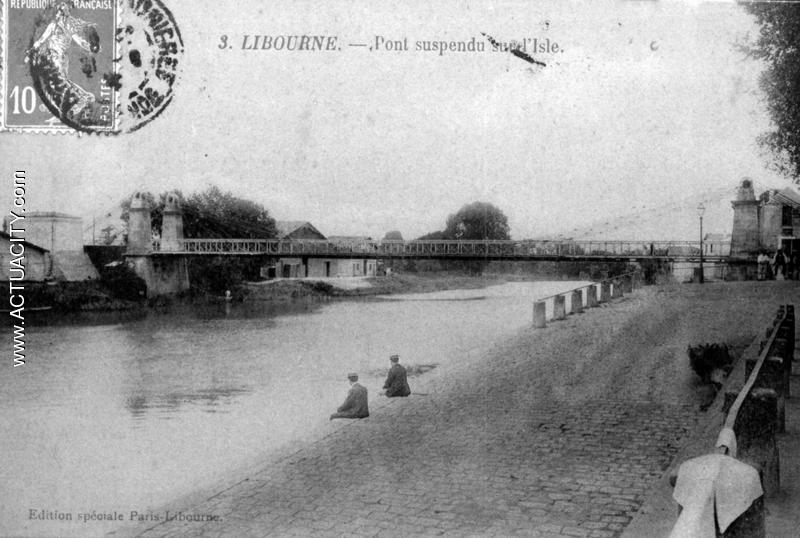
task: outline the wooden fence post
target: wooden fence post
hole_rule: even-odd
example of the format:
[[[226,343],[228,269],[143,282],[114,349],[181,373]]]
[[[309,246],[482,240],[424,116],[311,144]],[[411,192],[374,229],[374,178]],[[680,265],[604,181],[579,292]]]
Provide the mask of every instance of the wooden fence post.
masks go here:
[[[753,388],[745,399],[738,413],[734,427],[738,445],[737,458],[754,466],[761,472],[763,490],[766,497],[771,497],[777,494],[780,486],[779,453],[775,436],[776,431],[778,408],[778,395],[774,390],[763,388]]]
[[[607,281],[601,282],[600,303],[604,303],[609,301],[611,297],[611,284]]]
[[[632,275],[623,276],[622,279],[622,288],[625,293],[631,293],[633,290],[633,275],[631,274]]]
[[[597,292],[597,285],[591,285],[587,287],[587,300],[586,307],[589,308],[595,307],[598,305]]]
[[[535,328],[546,328],[546,301],[535,301],[533,307],[533,323]]]
[[[581,290],[573,290],[571,297],[571,313],[575,314],[583,312],[583,299]]]
[[[767,356],[764,361],[753,386],[757,388],[771,389],[776,392],[777,398],[776,402],[777,408],[777,421],[776,426],[778,432],[785,432],[785,404],[786,400],[785,387],[785,383],[786,379],[784,361],[782,357],[778,356]],[[749,377],[755,366],[757,360],[749,359],[745,363],[745,382]]]
[[[613,286],[611,292],[611,299],[619,298],[623,297],[623,290],[619,279],[615,279],[613,282]]]
[[[562,320],[566,318],[565,295],[556,295],[553,299],[554,304],[553,311],[553,320]]]

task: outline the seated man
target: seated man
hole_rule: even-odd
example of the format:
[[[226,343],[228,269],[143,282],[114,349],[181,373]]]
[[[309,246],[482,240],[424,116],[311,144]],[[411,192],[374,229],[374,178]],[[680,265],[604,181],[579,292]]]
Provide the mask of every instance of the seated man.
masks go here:
[[[390,358],[392,365],[389,371],[387,379],[384,385],[385,393],[386,397],[407,397],[411,393],[410,388],[407,382],[407,373],[405,368],[398,363],[399,359],[399,355],[392,355]]]
[[[351,386],[345,401],[337,410],[337,412],[331,415],[329,419],[340,418],[365,418],[369,416],[368,405],[368,400],[367,389],[358,383],[358,375],[351,372],[348,376]]]

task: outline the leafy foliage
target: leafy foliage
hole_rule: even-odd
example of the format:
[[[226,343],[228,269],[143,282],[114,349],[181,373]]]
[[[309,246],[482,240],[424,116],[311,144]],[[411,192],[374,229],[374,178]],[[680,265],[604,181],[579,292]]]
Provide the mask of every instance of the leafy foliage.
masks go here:
[[[710,383],[714,382],[714,370],[729,371],[733,361],[726,344],[714,344],[702,344],[688,347],[687,352],[689,356],[691,367],[701,379],[703,383]]]
[[[475,202],[464,206],[456,213],[448,216],[444,233],[446,238],[461,240],[509,240],[509,227],[506,215],[491,203],[481,202]]]
[[[800,182],[800,3],[749,2],[744,4],[746,10],[753,15],[760,26],[760,30],[756,39],[741,47],[751,57],[764,61],[768,65],[761,77],[760,85],[766,96],[768,111],[775,125],[775,129],[762,135],[759,139],[760,144],[771,152],[774,158],[773,165],[776,170]]]
[[[204,293],[222,296],[226,290],[234,290],[246,280],[257,280],[259,276],[260,261],[255,258],[246,258],[219,256],[202,257],[198,256],[189,259],[188,268],[190,282],[192,291],[196,293]]]
[[[444,231],[436,231],[424,235],[417,238],[419,240],[440,240],[447,239]]]
[[[187,197],[179,191],[174,193],[180,200],[183,213],[184,234],[186,238],[230,238],[253,239],[269,239],[278,236],[275,221],[269,214],[268,210],[258,203],[239,198],[228,192],[223,192],[216,185]],[[157,198],[149,192],[144,195],[150,204],[152,228],[160,233],[166,199],[169,192],[163,192]],[[132,196],[122,202],[122,219],[127,225]]]
[[[216,185],[205,190],[187,197],[180,192],[175,192],[181,203],[183,214],[184,237],[191,238],[269,239],[278,236],[275,221],[262,205],[235,196],[229,192],[223,192]],[[221,294],[226,290],[233,289],[244,281],[258,279],[261,260],[256,258],[218,257],[191,257],[188,266],[190,281],[194,292]],[[145,193],[146,200],[150,202],[151,222],[154,231],[160,233],[166,199],[170,192],[163,192],[157,198],[150,193]],[[127,225],[132,196],[122,202],[122,219]]]
[[[417,239],[421,240],[510,240],[509,227],[506,215],[498,208],[490,203],[477,201],[463,206],[459,211],[448,216],[445,229],[427,234]]]
[[[217,187],[213,186],[186,199],[183,206],[184,210],[184,232],[187,238],[228,238],[269,239],[277,236],[277,229],[274,220],[263,206],[257,203],[236,197],[228,192],[223,192]]]
[[[146,296],[146,285],[143,279],[139,277],[125,264],[119,264],[115,265],[102,267],[100,271],[102,282],[108,289],[112,291],[113,295],[118,298],[131,301],[137,301]]]
[[[386,240],[403,240],[403,237],[401,232],[397,230],[393,230],[386,233],[383,239]]]

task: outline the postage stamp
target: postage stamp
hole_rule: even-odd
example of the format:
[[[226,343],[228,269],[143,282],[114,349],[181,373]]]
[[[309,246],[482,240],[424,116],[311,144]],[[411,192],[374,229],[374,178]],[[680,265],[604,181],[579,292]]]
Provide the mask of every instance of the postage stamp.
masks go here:
[[[145,125],[162,113],[171,100],[183,52],[183,42],[171,12],[158,0],[7,0],[3,7],[3,27],[2,129],[18,131],[116,133],[133,131]]]

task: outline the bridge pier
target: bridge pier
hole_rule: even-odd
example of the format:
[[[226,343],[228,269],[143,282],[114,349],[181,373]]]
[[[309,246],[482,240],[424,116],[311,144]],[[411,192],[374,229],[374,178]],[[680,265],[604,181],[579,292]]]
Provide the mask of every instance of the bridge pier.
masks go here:
[[[147,298],[174,295],[188,290],[190,286],[188,271],[188,264],[186,258],[178,256],[173,257],[127,256],[127,264],[137,275],[144,280],[147,288]]]
[[[172,295],[188,290],[190,286],[187,259],[182,256],[154,256],[150,207],[142,192],[136,192],[133,197],[130,209],[128,243],[125,255],[127,264],[146,284],[148,298],[166,295]],[[182,216],[178,199],[175,195],[170,194],[167,198],[162,227],[162,239],[161,250],[167,252],[171,251],[176,252],[180,251],[183,238]]]

